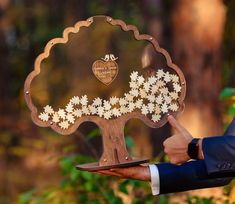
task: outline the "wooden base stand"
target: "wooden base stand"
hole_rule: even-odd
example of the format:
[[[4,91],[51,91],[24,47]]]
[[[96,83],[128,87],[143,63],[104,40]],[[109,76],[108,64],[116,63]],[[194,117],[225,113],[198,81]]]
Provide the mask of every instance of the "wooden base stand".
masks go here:
[[[77,169],[80,170],[88,171],[93,172],[91,171],[105,170],[109,169],[114,168],[129,167],[134,166],[145,163],[149,162],[149,160],[148,159],[142,160],[133,160],[130,162],[116,164],[110,165],[106,165],[100,166],[98,162],[85,164],[79,165],[76,166]]]
[[[111,120],[106,120],[100,119],[98,122],[99,126],[101,130],[103,143],[103,153],[99,161],[100,162],[78,165],[75,167],[79,170],[94,171],[115,168],[126,167],[135,166],[150,161],[147,159],[143,159],[139,160],[137,159],[133,159],[129,154],[126,147],[124,136],[124,126],[126,121],[122,118],[119,118]]]

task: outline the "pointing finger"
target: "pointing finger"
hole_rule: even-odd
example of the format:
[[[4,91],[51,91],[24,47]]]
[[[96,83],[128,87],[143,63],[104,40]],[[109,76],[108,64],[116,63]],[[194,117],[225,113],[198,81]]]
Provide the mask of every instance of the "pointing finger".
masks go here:
[[[173,128],[174,128],[179,132],[184,132],[187,130],[171,115],[169,115],[167,119],[168,119],[168,121]]]

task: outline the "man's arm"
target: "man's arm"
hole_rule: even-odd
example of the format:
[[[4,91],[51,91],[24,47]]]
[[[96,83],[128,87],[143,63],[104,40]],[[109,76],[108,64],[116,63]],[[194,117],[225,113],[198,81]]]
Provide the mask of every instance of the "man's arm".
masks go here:
[[[98,171],[97,173],[101,173],[107,175],[113,176],[117,176],[123,178],[134,179],[138,180],[149,181],[153,184],[155,183],[155,186],[151,185],[152,189],[154,195],[160,194],[164,194],[174,192],[186,191],[191,190],[205,188],[216,187],[226,185],[230,182],[232,178],[214,178],[213,176],[209,176],[207,172],[206,166],[204,160],[199,161],[193,161],[180,165],[176,165],[169,163],[165,163],[155,164],[158,170],[158,176],[150,175],[150,171],[148,166],[139,166],[124,168],[114,168],[116,169]],[[151,180],[152,177],[156,180]]]
[[[208,174],[213,174],[219,177],[235,176],[235,118],[233,120],[227,129],[224,136],[212,137],[204,138],[199,140],[199,150],[198,159],[203,159],[204,158]],[[190,159],[187,152],[189,143],[193,138],[189,132],[182,126],[171,116],[169,116],[168,120],[172,127],[176,129],[177,133],[172,136],[164,141],[164,149],[165,153],[169,156],[171,163],[178,164],[186,162]]]
[[[160,184],[160,194],[183,191],[191,190],[195,189],[215,187],[226,185],[230,182],[232,178],[228,176],[235,176],[235,171],[224,172],[223,176],[214,174],[209,174],[207,165],[211,165],[206,160],[193,161],[184,163],[184,162],[190,158],[187,154],[187,146],[192,137],[174,118],[169,117],[168,119],[170,123],[173,127],[177,128],[178,132],[179,133],[168,139],[168,141],[164,143],[165,149],[168,149],[167,154],[170,155],[170,160],[174,159],[173,161],[176,163],[183,163],[182,165],[178,165],[167,163],[156,164],[158,169],[159,177],[156,178],[159,186]],[[150,181],[151,177],[150,174],[149,167],[145,166],[136,166],[138,167],[120,168],[112,169],[110,170],[100,171],[97,173],[102,173],[108,175],[118,176],[124,178],[135,179],[147,181]],[[204,154],[209,156],[209,152],[215,156],[213,156],[213,161],[218,161],[223,161],[223,158],[219,158],[216,156],[221,155],[221,151],[233,152],[232,156],[227,154],[226,158],[228,157],[235,160],[235,156],[234,147],[230,143],[233,137],[225,136],[228,140],[226,144],[222,141],[218,141],[222,145],[223,143],[223,148],[218,149],[218,143],[214,141],[215,139],[206,138],[204,145],[209,147],[210,144],[212,148],[205,148],[209,151]],[[226,132],[226,133],[230,134],[235,132],[235,119]],[[203,148],[203,145],[200,145],[201,149]],[[223,137],[216,137],[219,138],[225,138]],[[230,148],[227,148],[229,144]],[[202,150],[201,152],[201,158],[202,156]]]
[[[204,160],[199,160],[201,161],[191,161],[181,165],[177,165],[169,163],[165,163],[157,164],[158,169],[160,177],[160,194],[164,194],[168,193],[185,191],[198,189],[205,188],[217,187],[226,185],[233,179],[231,178],[220,178],[214,177],[209,175],[207,171],[206,165]]]
[[[208,173],[219,177],[235,176],[235,136],[231,136],[227,135],[225,136],[204,138],[202,144],[202,148],[207,169]]]

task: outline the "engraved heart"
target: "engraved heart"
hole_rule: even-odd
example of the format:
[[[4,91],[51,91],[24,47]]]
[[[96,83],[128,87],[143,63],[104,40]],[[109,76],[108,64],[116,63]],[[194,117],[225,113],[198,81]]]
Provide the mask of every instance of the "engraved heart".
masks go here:
[[[109,60],[105,62],[101,60],[98,60],[94,62],[92,66],[92,70],[97,79],[99,80],[106,85],[109,85],[116,77],[118,73],[118,66],[116,62],[114,61]]]

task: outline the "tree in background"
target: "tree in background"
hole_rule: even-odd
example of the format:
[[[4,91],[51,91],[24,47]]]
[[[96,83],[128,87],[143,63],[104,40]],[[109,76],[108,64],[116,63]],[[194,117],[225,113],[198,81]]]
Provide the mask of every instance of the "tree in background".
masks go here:
[[[219,94],[221,90],[221,45],[225,23],[226,9],[222,0],[215,0],[211,1],[199,0],[192,1],[182,0],[178,0],[173,9],[172,22],[173,20],[173,51],[176,62],[182,68],[186,78],[187,86],[186,108],[180,119],[183,125],[195,136],[204,136],[217,135],[222,133],[222,120],[219,102]]]

